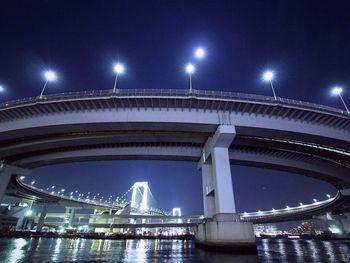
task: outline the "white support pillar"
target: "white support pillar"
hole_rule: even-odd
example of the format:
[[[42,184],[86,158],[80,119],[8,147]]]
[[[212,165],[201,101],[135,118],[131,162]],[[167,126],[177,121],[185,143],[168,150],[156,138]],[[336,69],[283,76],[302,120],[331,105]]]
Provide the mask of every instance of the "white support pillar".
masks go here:
[[[202,174],[202,179],[203,195],[203,199],[204,217],[207,218],[212,218],[216,212],[214,192],[214,183],[212,171],[212,165],[207,163],[208,164],[203,164],[201,168]]]
[[[75,214],[75,208],[70,207],[66,207],[66,214],[69,214],[67,215],[68,221],[68,227],[73,227],[74,220]]]
[[[213,148],[211,153],[213,166],[213,172],[215,183],[215,198],[216,214],[221,214],[236,213],[234,195],[231,173],[229,156],[228,152],[228,148],[218,147]]]
[[[40,212],[40,217],[39,217],[37,226],[36,230],[37,232],[41,232],[43,227],[47,212],[48,208],[48,204],[46,202],[44,205],[43,203],[41,214]]]
[[[241,221],[236,213],[233,187],[231,174],[229,154],[228,151],[235,137],[236,133],[235,127],[230,125],[220,125],[213,136],[208,139],[203,149],[202,156],[198,167],[202,169],[204,208],[205,217],[213,219],[200,224],[196,228],[196,246],[211,249],[242,253],[257,253],[255,237],[252,223]]]

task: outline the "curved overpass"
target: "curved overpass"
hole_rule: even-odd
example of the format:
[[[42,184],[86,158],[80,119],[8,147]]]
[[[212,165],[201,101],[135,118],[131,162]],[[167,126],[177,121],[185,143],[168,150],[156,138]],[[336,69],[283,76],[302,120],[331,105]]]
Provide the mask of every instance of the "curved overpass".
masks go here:
[[[50,95],[40,99],[36,97],[2,104],[0,108],[0,156],[6,163],[25,168],[33,168],[57,163],[105,159],[163,159],[199,161],[206,142],[220,124],[233,125],[236,129],[236,136],[229,149],[231,163],[283,170],[317,178],[328,182],[339,188],[350,187],[349,169],[350,165],[350,116],[343,111],[319,105],[279,98],[275,100],[270,97],[223,92],[195,91],[189,93],[184,90],[122,90],[116,94],[109,91],[94,91],[64,94]]]
[[[17,177],[12,177],[6,193],[8,195],[26,199],[34,201],[38,203],[49,204],[63,205],[71,207],[87,208],[92,209],[99,208],[120,210],[124,208],[127,204],[122,204],[114,202],[109,203],[96,201],[94,200],[89,200],[81,198],[71,198],[68,196],[63,195],[53,194],[49,192],[24,183]]]
[[[339,191],[336,196],[309,204],[304,204],[294,207],[289,207],[264,211],[239,213],[241,220],[253,222],[255,224],[271,223],[276,222],[311,219],[315,216],[328,212],[340,213],[349,209],[350,205],[350,198],[342,195]],[[53,194],[48,191],[43,190],[24,183],[16,177],[13,177],[10,184],[7,194],[35,201],[41,203],[58,204],[73,207],[87,208],[94,209],[99,208],[119,210],[124,209],[126,204],[120,204],[113,202],[100,202],[92,200],[73,198],[66,196]],[[138,215],[142,218],[145,216],[148,218],[173,218],[160,211],[150,211],[150,215]],[[188,220],[195,220],[198,224],[198,220],[204,218],[201,216],[184,216]],[[137,218],[137,215],[120,215],[123,217]]]

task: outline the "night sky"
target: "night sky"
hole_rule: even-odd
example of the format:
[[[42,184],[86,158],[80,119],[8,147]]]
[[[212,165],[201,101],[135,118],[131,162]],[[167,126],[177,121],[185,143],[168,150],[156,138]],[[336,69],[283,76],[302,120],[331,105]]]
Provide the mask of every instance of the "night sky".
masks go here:
[[[1,100],[10,100],[39,95],[43,84],[42,72],[49,68],[57,71],[59,80],[48,87],[47,93],[53,93],[112,88],[114,77],[112,66],[118,60],[126,64],[126,74],[120,78],[119,87],[123,89],[186,89],[189,82],[183,68],[185,64],[193,60],[193,49],[200,45],[207,50],[207,57],[197,64],[197,70],[193,78],[194,89],[218,90],[271,95],[270,87],[260,80],[261,73],[266,67],[276,72],[275,88],[278,96],[338,107],[342,106],[338,99],[329,95],[331,85],[340,84],[345,88],[344,97],[349,102],[350,70],[350,25],[348,1],[165,1],[26,1],[4,0],[0,6],[0,83],[7,91],[1,95]],[[196,169],[196,163],[161,161],[134,161],[130,160],[78,163],[50,166],[34,170],[33,175],[39,187],[45,188],[52,185],[70,190],[101,192],[106,196],[125,193],[135,181],[147,180],[159,207],[169,211],[173,207],[181,207],[186,214],[202,214],[201,175]],[[334,194],[336,190],[327,184],[298,175],[247,167],[231,166],[238,211],[276,208],[310,202],[315,197],[322,200],[327,193]]]

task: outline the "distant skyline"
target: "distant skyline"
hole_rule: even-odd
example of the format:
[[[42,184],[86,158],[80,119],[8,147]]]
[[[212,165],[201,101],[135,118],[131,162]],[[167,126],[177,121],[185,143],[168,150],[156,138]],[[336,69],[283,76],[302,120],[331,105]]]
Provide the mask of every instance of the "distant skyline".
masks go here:
[[[46,94],[113,88],[115,77],[112,66],[117,62],[123,62],[126,72],[118,81],[118,89],[188,89],[188,77],[184,69],[187,63],[196,63],[196,70],[193,74],[193,89],[240,92],[273,96],[269,84],[261,81],[261,75],[266,69],[275,70],[274,86],[277,96],[322,104],[343,109],[340,99],[330,95],[330,89],[334,84],[344,87],[344,99],[350,103],[350,37],[349,33],[350,23],[348,12],[350,5],[348,1],[158,1],[43,1],[3,1],[0,11],[0,84],[6,89],[0,96],[1,101],[19,99],[40,95],[44,83],[43,70],[51,69],[57,72],[57,82],[49,85],[45,90]],[[201,176],[196,169],[196,163],[161,161],[135,161],[129,160],[80,163],[49,166],[33,170],[33,177],[39,186],[59,185],[63,188],[85,191],[105,192],[105,195],[124,193],[135,181],[149,180],[150,187],[161,208],[166,210],[176,206],[182,208],[184,214],[202,214],[202,199]],[[239,211],[277,208],[309,201],[315,197],[321,199],[328,193],[334,194],[336,189],[323,182],[283,172],[237,166],[231,166],[237,207]],[[197,64],[192,53],[199,46],[205,48],[207,57]]]

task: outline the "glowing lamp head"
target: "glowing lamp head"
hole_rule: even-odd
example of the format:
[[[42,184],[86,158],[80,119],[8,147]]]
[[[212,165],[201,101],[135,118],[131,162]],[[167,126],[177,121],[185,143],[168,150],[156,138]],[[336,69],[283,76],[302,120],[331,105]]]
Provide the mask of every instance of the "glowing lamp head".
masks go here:
[[[262,77],[264,81],[272,81],[274,77],[274,73],[271,71],[266,71],[264,72]]]
[[[114,65],[114,72],[117,74],[123,74],[125,70],[124,65],[119,63],[118,63]]]
[[[197,48],[195,51],[195,57],[199,59],[201,59],[205,57],[205,50],[202,48]]]
[[[29,210],[25,212],[25,216],[28,217],[30,217],[33,213],[33,211],[31,210]]]
[[[57,78],[57,76],[55,72],[50,70],[48,72],[47,70],[44,74],[45,79],[48,81],[55,81]]]
[[[337,87],[333,87],[331,91],[332,94],[335,95],[340,95],[343,91],[344,90],[340,87],[336,86]]]
[[[192,74],[195,70],[195,68],[193,64],[187,64],[185,70],[186,68],[186,72],[190,74]]]
[[[0,92],[4,92],[5,90],[5,89],[1,84],[0,86]]]

